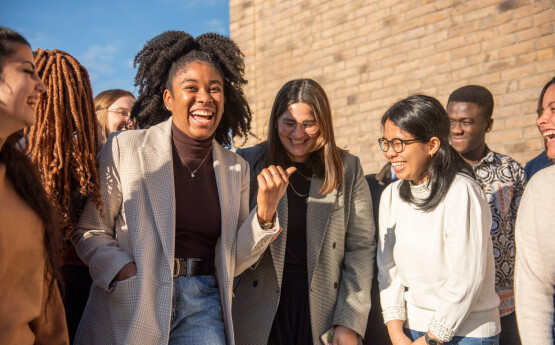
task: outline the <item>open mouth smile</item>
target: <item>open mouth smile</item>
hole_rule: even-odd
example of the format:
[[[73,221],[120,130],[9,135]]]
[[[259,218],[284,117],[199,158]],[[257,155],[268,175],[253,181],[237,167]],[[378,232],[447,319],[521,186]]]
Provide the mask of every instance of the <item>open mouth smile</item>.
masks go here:
[[[212,111],[201,110],[197,110],[190,113],[191,117],[198,123],[202,124],[206,124],[210,122],[214,117],[214,112]]]

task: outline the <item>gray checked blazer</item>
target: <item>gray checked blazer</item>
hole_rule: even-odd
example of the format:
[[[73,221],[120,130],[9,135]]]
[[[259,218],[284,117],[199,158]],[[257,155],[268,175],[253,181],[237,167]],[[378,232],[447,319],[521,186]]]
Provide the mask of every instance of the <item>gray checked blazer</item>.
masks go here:
[[[370,294],[375,247],[374,226],[370,193],[358,157],[346,153],[343,157],[344,176],[342,184],[328,195],[318,193],[324,181],[313,175],[310,187],[306,219],[307,233],[307,258],[311,324],[314,345],[320,344],[319,337],[334,325],[343,325],[359,333],[359,343],[365,333],[370,306]],[[286,245],[288,212],[287,195],[284,195],[278,204],[278,214],[283,231],[264,253],[256,268],[245,271],[235,282],[235,295],[233,307],[236,343],[240,345],[266,345],[279,303]],[[256,205],[257,184],[252,179],[265,166],[259,162],[263,151],[260,146],[244,149],[237,149],[237,153],[246,159],[251,167],[251,209]]]
[[[76,335],[75,344],[161,344],[167,344],[169,339],[172,302],[175,219],[175,197],[171,142],[171,119],[145,130],[121,132],[111,136],[99,155],[99,176],[103,210],[100,214],[92,202],[88,201],[72,239],[79,255],[89,267],[93,282],[89,299]],[[231,310],[233,278],[257,261],[278,229],[279,223],[271,232],[260,229],[254,209],[249,215],[248,199],[249,189],[249,165],[240,157],[214,142],[213,151],[213,162],[221,208],[221,236],[217,243],[215,265],[228,344],[234,344]],[[115,284],[111,283],[122,267],[131,261],[137,264],[137,275]]]

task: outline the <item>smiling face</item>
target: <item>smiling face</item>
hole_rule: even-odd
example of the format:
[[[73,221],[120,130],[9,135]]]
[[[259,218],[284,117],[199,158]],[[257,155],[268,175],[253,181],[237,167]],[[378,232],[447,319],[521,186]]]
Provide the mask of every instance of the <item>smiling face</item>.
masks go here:
[[[395,171],[396,176],[400,179],[412,181],[413,184],[417,185],[425,182],[428,178],[427,172],[431,159],[431,155],[435,154],[439,146],[439,139],[433,137],[429,142],[425,142],[414,141],[406,143],[403,151],[399,153],[395,152],[391,146],[386,152],[383,152],[384,156],[390,161]],[[406,140],[415,139],[413,135],[402,130],[388,119],[384,125],[383,137],[389,141],[395,138]]]
[[[120,131],[126,129],[134,129],[134,124],[132,120],[130,120],[130,113],[133,106],[135,102],[134,98],[130,96],[124,96],[117,99],[112,105],[108,107],[106,118],[106,131],[108,136],[113,132]]]
[[[552,159],[555,159],[555,84],[552,84],[546,91],[543,98],[542,105],[542,109],[541,116],[537,120],[536,124],[537,124],[545,140],[546,150],[546,155]]]
[[[278,119],[277,129],[279,138],[284,148],[286,149],[288,157],[294,162],[305,162],[313,151],[317,143],[317,139],[320,134],[319,130],[312,134],[307,134],[303,128],[302,123],[312,123],[316,121],[315,117],[313,113],[312,107],[305,103],[293,103],[288,108]],[[288,132],[284,127],[280,125],[280,122],[285,120],[298,123],[292,132]]]
[[[165,89],[163,97],[165,105],[172,112],[173,118],[173,123],[183,132],[192,139],[201,140],[210,138],[215,132],[222,117],[224,109],[224,95],[223,80],[219,72],[211,66],[204,62],[196,61],[187,64],[176,73],[172,80],[172,90]]]
[[[477,104],[468,102],[449,102],[447,106],[447,110],[451,125],[449,138],[452,146],[456,151],[460,153],[465,160],[470,163],[476,163],[480,161],[485,154],[485,134],[490,131],[492,127],[493,120],[485,117],[481,108]]]
[[[13,54],[7,56],[1,61],[0,92],[0,137],[6,137],[26,126],[32,126],[35,122],[35,118],[34,114],[36,105],[40,94],[46,91],[46,88],[36,73],[35,68],[34,59],[29,46],[19,43],[12,43]]]

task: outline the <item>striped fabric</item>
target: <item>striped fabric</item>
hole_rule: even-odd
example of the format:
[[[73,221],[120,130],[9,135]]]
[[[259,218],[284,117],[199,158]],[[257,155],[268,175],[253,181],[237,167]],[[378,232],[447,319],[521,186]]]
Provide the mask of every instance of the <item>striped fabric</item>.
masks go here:
[[[344,181],[340,187],[327,195],[323,195],[318,192],[323,183],[322,179],[313,177],[308,200],[307,217],[307,258],[312,335],[314,344],[320,344],[319,337],[333,325],[341,325],[351,328],[362,337],[365,333],[367,319],[370,307],[370,293],[375,247],[371,200],[369,190],[357,157],[348,154],[343,157],[344,173]],[[245,271],[236,281],[233,314],[235,329],[235,337],[237,345],[266,345],[279,302],[287,233],[287,198],[285,194],[278,206],[278,214],[283,231],[264,254],[256,268]],[[255,206],[257,189],[256,182],[252,180],[263,167],[256,163],[261,154],[261,147],[255,147],[236,151],[251,163],[251,208]]]
[[[99,213],[92,202],[87,202],[77,230],[72,239],[79,255],[88,266],[94,282],[86,308],[76,335],[75,344],[168,344],[172,296],[175,219],[175,198],[171,143],[171,119],[145,130],[120,132],[110,137],[99,155],[99,173],[103,211]],[[232,278],[256,262],[277,230],[264,231],[260,228],[254,211],[249,215],[248,205],[249,179],[248,165],[243,159],[214,142],[213,153],[213,162],[222,213],[222,232],[216,248],[216,276],[218,280],[228,344],[234,344],[231,317]],[[137,276],[110,285],[121,268],[130,261],[137,264]]]

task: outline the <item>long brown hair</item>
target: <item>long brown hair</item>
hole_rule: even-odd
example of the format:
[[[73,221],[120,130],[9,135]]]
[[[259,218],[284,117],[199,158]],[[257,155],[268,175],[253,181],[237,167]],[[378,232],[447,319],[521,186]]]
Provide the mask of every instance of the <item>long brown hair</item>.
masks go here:
[[[331,109],[327,96],[323,88],[315,81],[311,79],[296,79],[288,82],[281,88],[276,97],[271,112],[268,131],[268,138],[265,144],[267,152],[267,163],[284,167],[291,165],[291,161],[288,157],[285,149],[279,138],[277,125],[279,117],[286,111],[291,104],[298,103],[305,103],[311,107],[319,130],[319,135],[315,149],[310,155],[307,162],[311,170],[319,177],[324,179],[324,183],[319,192],[326,195],[342,183],[343,171],[342,156],[346,151],[337,147],[335,140],[332,122]]]
[[[95,110],[96,115],[98,122],[98,130],[100,145],[102,146],[106,141],[108,136],[108,132],[106,129],[107,115],[109,107],[120,98],[125,96],[129,96],[135,99],[135,96],[130,92],[125,90],[119,89],[109,89],[111,90],[106,90],[100,93],[94,98]]]
[[[88,196],[97,204],[97,208],[101,211],[101,205],[96,160],[98,149],[97,123],[94,111],[93,95],[87,71],[74,57],[60,50],[46,50],[38,49],[35,60],[37,71],[47,89],[46,94],[41,95],[35,111],[36,123],[24,131],[28,139],[27,152],[38,169],[48,196],[58,213],[65,240],[70,238],[82,210],[83,202],[77,202],[72,190],[76,191],[83,201]]]
[[[44,279],[48,285],[48,295],[47,302],[53,301],[54,292],[57,287],[56,282],[60,280],[58,269],[62,250],[62,242],[56,215],[41,184],[41,180],[35,166],[30,161],[27,156],[18,150],[15,146],[16,142],[21,138],[21,133],[14,133],[7,138],[0,151],[0,161],[4,162],[6,166],[6,176],[12,183],[17,193],[38,216],[44,228],[44,234],[43,243],[45,251],[45,268]],[[13,53],[13,44],[23,44],[30,47],[29,43],[19,34],[7,28],[0,26],[0,83],[3,82],[1,76],[3,59]]]

